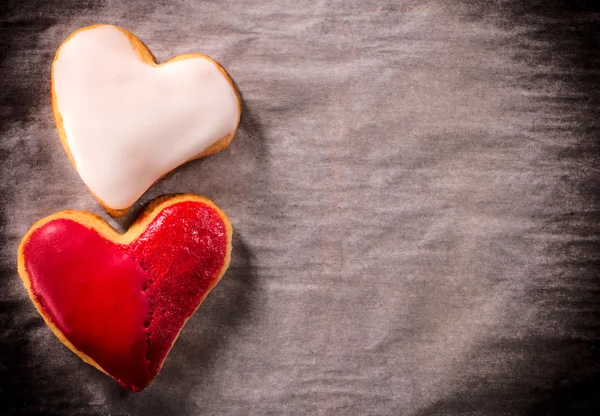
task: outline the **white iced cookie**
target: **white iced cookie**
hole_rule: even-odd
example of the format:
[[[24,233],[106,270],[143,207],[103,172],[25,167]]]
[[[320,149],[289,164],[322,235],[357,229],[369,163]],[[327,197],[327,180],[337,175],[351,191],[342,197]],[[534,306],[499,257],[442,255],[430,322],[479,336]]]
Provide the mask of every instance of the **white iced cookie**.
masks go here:
[[[58,49],[52,66],[52,106],[57,127],[62,142],[83,181],[109,214],[116,216],[124,215],[140,196],[157,181],[174,169],[188,161],[220,151],[229,145],[237,129],[241,114],[241,101],[232,80],[223,68],[209,57],[198,54],[182,55],[158,65],[148,48],[134,35],[119,27],[108,25],[97,25],[81,29],[72,34]]]

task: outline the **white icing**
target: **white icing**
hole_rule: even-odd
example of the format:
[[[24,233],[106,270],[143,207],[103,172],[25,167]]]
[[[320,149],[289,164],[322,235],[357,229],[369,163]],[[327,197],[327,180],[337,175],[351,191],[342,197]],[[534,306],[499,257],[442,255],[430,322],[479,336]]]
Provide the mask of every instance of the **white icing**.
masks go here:
[[[54,90],[69,148],[80,176],[93,193],[110,208],[121,209],[129,207],[160,177],[202,152],[214,143],[236,129],[239,116],[238,99],[233,88],[214,62],[201,57],[180,60],[155,67],[144,62],[133,49],[128,37],[116,27],[105,25],[78,32],[62,46],[53,67]]]

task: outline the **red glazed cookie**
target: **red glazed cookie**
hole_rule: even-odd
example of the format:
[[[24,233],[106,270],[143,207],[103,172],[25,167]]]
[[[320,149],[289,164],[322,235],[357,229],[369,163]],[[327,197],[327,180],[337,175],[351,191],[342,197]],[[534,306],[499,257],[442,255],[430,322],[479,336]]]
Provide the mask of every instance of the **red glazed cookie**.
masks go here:
[[[227,216],[207,198],[187,194],[160,198],[152,202],[125,234],[119,234],[97,215],[78,211],[62,211],[37,222],[22,239],[18,255],[19,273],[33,302],[49,327],[62,342],[85,361],[111,376],[122,386],[132,391],[141,391],[155,378],[183,326],[224,274],[230,261],[232,228]]]

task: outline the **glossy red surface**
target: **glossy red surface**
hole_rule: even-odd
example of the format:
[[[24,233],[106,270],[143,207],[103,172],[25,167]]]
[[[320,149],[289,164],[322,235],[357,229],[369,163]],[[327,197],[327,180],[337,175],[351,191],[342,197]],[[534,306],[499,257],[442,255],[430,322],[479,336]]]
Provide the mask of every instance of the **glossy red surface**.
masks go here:
[[[128,245],[115,244],[83,225],[68,219],[55,219],[33,232],[24,247],[25,268],[29,276],[33,293],[43,307],[47,316],[76,348],[92,358],[124,387],[134,391],[142,390],[157,374],[165,357],[186,320],[195,310],[209,289],[213,286],[224,263],[227,252],[227,237],[225,224],[217,212],[205,204],[190,201],[172,205],[162,210],[137,239]]]

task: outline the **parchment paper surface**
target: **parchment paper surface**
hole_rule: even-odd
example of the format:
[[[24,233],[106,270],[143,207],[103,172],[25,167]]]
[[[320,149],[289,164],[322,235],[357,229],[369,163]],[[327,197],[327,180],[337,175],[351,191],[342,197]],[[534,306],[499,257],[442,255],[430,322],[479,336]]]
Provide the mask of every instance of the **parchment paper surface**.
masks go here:
[[[593,2],[445,1],[185,1],[5,0],[0,8],[0,172],[1,222],[0,339],[0,414],[165,415],[482,415],[579,414],[600,404],[600,325],[598,157],[599,16]],[[220,61],[236,81],[245,103],[240,131],[228,150],[186,166],[148,191],[134,210],[158,195],[179,192],[199,193],[215,201],[230,217],[235,230],[231,269],[182,332],[157,380],[143,393],[131,394],[67,350],[43,323],[28,298],[16,272],[16,251],[20,238],[36,220],[62,209],[82,209],[108,217],[84,186],[63,151],[52,121],[49,92],[50,66],[57,47],[74,30],[93,23],[115,23],[138,35],[161,61],[184,52],[201,52]],[[110,223],[123,232],[134,214]]]

